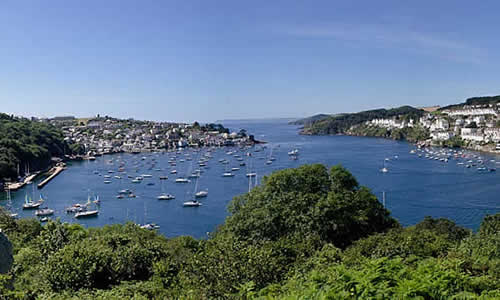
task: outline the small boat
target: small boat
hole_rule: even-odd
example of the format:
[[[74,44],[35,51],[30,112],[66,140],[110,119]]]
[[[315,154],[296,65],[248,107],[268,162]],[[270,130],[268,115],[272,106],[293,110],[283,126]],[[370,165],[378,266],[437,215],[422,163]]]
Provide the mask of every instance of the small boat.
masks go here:
[[[237,171],[241,169],[238,167],[234,167],[233,166],[232,171]]]
[[[170,194],[169,194],[164,193],[160,195],[156,198],[159,200],[171,200],[175,199],[175,196],[174,196]]]
[[[96,217],[98,214],[98,210],[91,210],[87,211],[78,212],[75,214],[75,218],[81,218],[92,217]]]
[[[144,174],[140,176],[143,178],[152,178],[152,175],[148,174]]]
[[[148,224],[140,225],[140,228],[144,229],[151,230],[159,229],[160,227],[160,226],[154,223],[146,223]]]
[[[389,170],[385,167],[383,167],[380,171],[383,173],[387,173],[388,171]]]
[[[150,182],[146,184],[148,185],[146,186],[152,186],[156,184],[152,182]]]
[[[182,178],[178,178],[174,181],[177,183],[189,183],[190,181],[188,179],[181,177]]]
[[[247,173],[246,176],[247,177],[254,177],[258,174],[254,172],[249,172],[251,173]]]
[[[25,203],[23,205],[23,209],[34,209],[39,207],[43,202],[43,200],[41,196],[40,195],[40,200],[37,202],[33,202],[30,197],[30,200],[26,194],[25,196]]]
[[[66,208],[66,212],[69,213],[74,213],[81,212],[86,210],[86,205],[78,204],[74,204],[73,206],[69,207]]]
[[[108,178],[107,179],[112,177],[109,175],[104,175],[104,178]]]
[[[42,217],[40,220],[40,222],[48,222],[49,218],[47,217]]]
[[[185,202],[183,204],[184,207],[198,207],[202,205],[201,203],[196,200],[193,200]]]
[[[119,176],[114,176],[115,179],[121,179],[121,177]]]
[[[200,191],[196,193],[195,192],[195,197],[197,198],[201,198],[209,196],[208,195],[208,191]]]
[[[52,209],[46,208],[42,208],[44,209],[40,209],[35,212],[35,215],[38,216],[47,216],[52,215],[54,214],[54,210]]]
[[[121,194],[120,194],[115,197],[118,199],[122,199],[125,197]]]
[[[39,207],[42,203],[43,202],[29,202],[24,204],[23,205],[23,209],[34,209]]]
[[[299,151],[298,149],[295,149],[289,152],[288,153],[289,156],[294,156],[298,155]]]
[[[166,180],[169,178],[166,176],[160,176],[159,179],[162,180]]]
[[[177,170],[173,170],[169,173],[174,174],[178,173],[177,172]]]
[[[128,196],[130,198],[136,198],[136,195],[132,193],[129,193]]]
[[[226,172],[221,176],[226,177],[234,177],[234,174],[231,172]]]
[[[105,179],[104,184],[109,184],[112,182],[108,180],[106,180]]]

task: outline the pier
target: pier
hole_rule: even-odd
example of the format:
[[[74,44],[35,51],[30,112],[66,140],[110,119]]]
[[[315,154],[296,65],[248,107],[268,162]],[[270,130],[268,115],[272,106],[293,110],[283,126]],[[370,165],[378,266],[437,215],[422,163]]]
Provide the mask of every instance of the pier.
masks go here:
[[[37,185],[39,189],[43,188],[43,187],[60,173],[65,169],[64,165],[58,165],[50,170],[51,174],[45,179]]]
[[[15,191],[23,187],[27,184],[31,183],[34,178],[40,173],[38,172],[36,172],[26,177],[23,181],[19,182],[5,184],[8,186],[5,188],[11,191]]]

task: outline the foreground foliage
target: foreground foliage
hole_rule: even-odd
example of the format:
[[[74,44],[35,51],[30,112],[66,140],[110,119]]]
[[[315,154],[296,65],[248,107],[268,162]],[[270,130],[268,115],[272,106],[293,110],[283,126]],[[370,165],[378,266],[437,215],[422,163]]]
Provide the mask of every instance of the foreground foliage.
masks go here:
[[[424,299],[484,299],[500,297],[500,214],[485,218],[478,233],[472,233],[448,220],[427,218],[415,226],[403,228],[394,220],[367,188],[361,187],[353,176],[340,165],[327,170],[323,165],[309,165],[294,169],[279,171],[264,179],[261,186],[234,199],[229,208],[230,216],[207,240],[198,240],[188,237],[166,238],[156,233],[141,229],[133,223],[86,229],[79,225],[50,222],[43,227],[34,219],[13,220],[5,214],[0,214],[0,226],[13,244],[14,265],[8,274],[0,276],[0,294],[13,299],[205,299],[227,298],[244,299],[258,298],[267,299],[405,299],[409,298]]]

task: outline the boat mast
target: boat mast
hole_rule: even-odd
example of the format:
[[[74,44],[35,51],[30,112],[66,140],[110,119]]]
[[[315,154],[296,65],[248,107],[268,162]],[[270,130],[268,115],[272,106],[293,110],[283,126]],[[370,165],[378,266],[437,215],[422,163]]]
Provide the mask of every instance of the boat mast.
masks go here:
[[[385,209],[386,205],[385,192],[384,190],[382,194],[383,198],[383,206]]]

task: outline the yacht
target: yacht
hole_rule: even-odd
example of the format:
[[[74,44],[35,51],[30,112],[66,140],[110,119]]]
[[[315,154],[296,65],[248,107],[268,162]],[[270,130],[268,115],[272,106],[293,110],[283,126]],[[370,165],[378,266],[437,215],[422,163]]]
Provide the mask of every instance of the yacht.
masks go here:
[[[287,153],[289,154],[287,155],[294,156],[298,155],[299,151],[298,149],[295,149],[293,150]]]
[[[200,191],[196,193],[195,192],[195,197],[197,198],[201,198],[209,196],[208,195],[208,191]]]
[[[159,229],[160,227],[160,226],[154,223],[146,223],[148,224],[140,225],[140,228],[144,229],[151,230]]]
[[[44,208],[37,210],[35,213],[36,216],[47,216],[52,215],[54,214],[54,210],[52,209],[47,208]]]
[[[76,218],[94,217],[98,215],[98,210],[87,210],[89,211],[84,211],[78,212],[75,214],[75,218]]]
[[[175,196],[174,196],[170,194],[169,194],[164,193],[160,195],[156,198],[159,200],[171,200],[175,199]]]
[[[193,174],[189,175],[189,178],[199,178],[200,176],[200,174],[198,173],[191,173]]]
[[[184,202],[183,205],[185,207],[198,207],[202,205],[202,203],[201,203],[196,200],[192,200],[190,201]]]
[[[37,202],[33,202],[30,198],[29,200],[27,195],[25,195],[25,203],[23,205],[23,209],[33,209],[38,208],[43,202],[43,200],[40,196],[40,200]]]
[[[28,202],[24,204],[23,205],[23,209],[34,209],[39,207],[42,203],[43,202],[30,202],[32,201]]]

